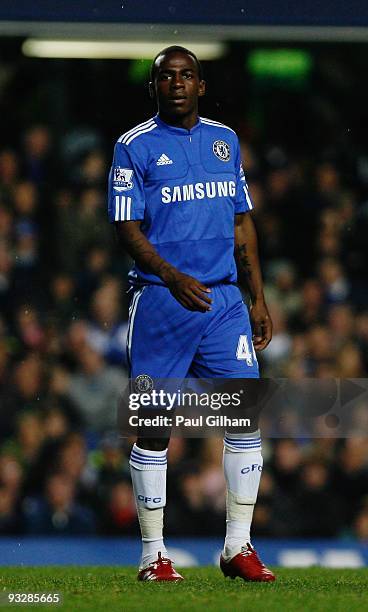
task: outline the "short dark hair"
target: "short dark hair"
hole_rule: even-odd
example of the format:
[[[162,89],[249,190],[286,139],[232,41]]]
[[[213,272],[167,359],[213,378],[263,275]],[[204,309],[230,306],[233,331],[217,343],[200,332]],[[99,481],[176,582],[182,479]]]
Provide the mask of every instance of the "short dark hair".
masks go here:
[[[155,63],[158,58],[162,55],[167,55],[178,52],[186,54],[192,57],[197,67],[199,79],[202,80],[203,78],[203,70],[201,64],[196,56],[193,52],[186,48],[181,46],[175,45],[167,47],[160,51],[155,57],[152,62],[150,72],[150,79],[153,83],[156,75],[156,68]]]

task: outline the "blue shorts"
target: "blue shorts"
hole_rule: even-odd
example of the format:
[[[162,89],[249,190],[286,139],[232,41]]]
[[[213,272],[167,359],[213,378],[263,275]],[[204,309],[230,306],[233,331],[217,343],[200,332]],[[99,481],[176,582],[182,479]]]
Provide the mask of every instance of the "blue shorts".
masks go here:
[[[241,293],[237,286],[228,284],[211,287],[212,310],[204,313],[189,311],[179,304],[166,287],[157,285],[148,285],[135,291],[131,299],[127,342],[128,362],[130,366],[130,377],[135,378],[139,375],[146,374],[154,378],[259,378],[258,365],[252,341],[252,334],[247,307],[243,303]]]

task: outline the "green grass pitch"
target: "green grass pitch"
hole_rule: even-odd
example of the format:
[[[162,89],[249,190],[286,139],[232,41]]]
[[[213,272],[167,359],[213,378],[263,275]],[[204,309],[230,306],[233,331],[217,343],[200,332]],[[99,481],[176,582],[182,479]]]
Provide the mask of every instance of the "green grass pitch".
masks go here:
[[[235,612],[239,611],[262,612],[294,611],[333,612],[362,611],[368,609],[368,569],[344,570],[319,568],[299,569],[275,568],[278,580],[273,584],[246,583],[239,579],[233,580],[225,579],[218,568],[212,567],[191,568],[182,570],[186,582],[177,584],[148,582],[140,583],[136,580],[136,569],[129,567],[63,567],[29,568],[0,568],[0,591],[31,592],[57,592],[63,594],[63,604],[48,606],[24,605],[0,605],[0,611],[20,609],[49,610],[72,612],[86,611],[97,612],[156,612],[181,611],[194,612],[198,611]]]

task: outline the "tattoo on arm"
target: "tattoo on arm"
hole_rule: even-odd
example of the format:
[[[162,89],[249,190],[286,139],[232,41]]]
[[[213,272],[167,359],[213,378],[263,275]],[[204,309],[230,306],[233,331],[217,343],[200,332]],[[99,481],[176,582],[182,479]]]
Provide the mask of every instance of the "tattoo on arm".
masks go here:
[[[136,237],[135,235],[131,235],[127,233],[125,237],[124,245],[126,247],[130,254],[134,259],[139,258],[146,256],[153,258],[157,254],[153,252],[147,246],[147,242],[144,237]]]
[[[249,257],[247,253],[247,249],[246,242],[235,246],[235,254],[237,262],[241,269],[246,275],[249,280],[252,275],[251,268],[251,264],[249,260]]]
[[[142,269],[160,275],[158,276],[165,275],[167,282],[173,281],[175,277],[173,266],[164,260],[162,258],[155,250],[153,246],[148,243],[146,238],[142,236],[137,236],[135,231],[131,232],[132,233],[126,232],[124,243],[132,258],[138,262]]]

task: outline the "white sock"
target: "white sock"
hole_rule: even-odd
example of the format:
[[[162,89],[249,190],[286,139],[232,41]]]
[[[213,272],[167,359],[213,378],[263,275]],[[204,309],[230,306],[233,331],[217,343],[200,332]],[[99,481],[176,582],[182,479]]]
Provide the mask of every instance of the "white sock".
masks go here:
[[[250,541],[250,531],[254,507],[257,497],[263,463],[261,452],[261,441],[259,429],[255,432],[247,434],[231,434],[225,433],[223,462],[224,466],[224,472],[227,485],[226,510],[226,534],[223,552],[224,559],[229,560],[241,551],[244,546]]]
[[[163,539],[163,515],[166,502],[166,493],[167,449],[160,451],[152,451],[140,448],[134,443],[130,457],[130,462],[131,475],[142,539],[142,553],[140,569],[146,567],[152,562],[157,560],[159,551],[165,558],[167,554]]]

